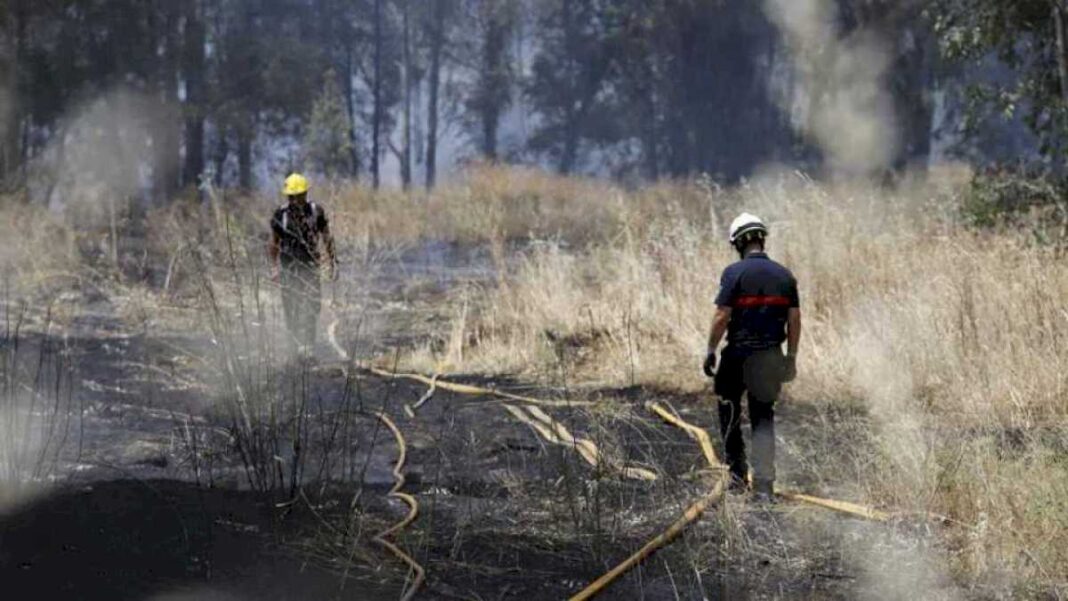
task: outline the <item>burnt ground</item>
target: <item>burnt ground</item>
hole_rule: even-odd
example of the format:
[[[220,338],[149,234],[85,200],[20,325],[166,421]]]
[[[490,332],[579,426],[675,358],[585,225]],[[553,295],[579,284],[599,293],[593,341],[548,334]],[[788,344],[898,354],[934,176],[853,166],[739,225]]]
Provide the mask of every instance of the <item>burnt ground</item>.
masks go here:
[[[7,599],[97,599],[113,601],[151,599],[217,599],[221,600],[264,599],[394,599],[395,586],[364,570],[344,578],[326,566],[311,563],[286,546],[289,540],[301,537],[299,522],[281,520],[271,504],[254,494],[217,488],[209,489],[178,481],[125,479],[66,486],[4,515],[0,522],[0,576]]]
[[[510,415],[499,400],[437,391],[413,419],[403,409],[423,397],[426,386],[349,369],[324,342],[310,363],[279,355],[264,373],[278,391],[299,382],[306,405],[304,449],[297,453],[288,433],[276,440],[266,464],[303,465],[303,487],[257,492],[235,447],[232,417],[219,397],[218,370],[210,370],[213,342],[194,330],[139,331],[114,318],[105,306],[94,306],[61,337],[70,383],[68,441],[46,475],[54,484],[0,513],[0,578],[9,599],[399,599],[405,580],[404,566],[369,539],[405,514],[403,505],[387,497],[398,447],[373,413],[390,414],[407,439],[406,487],[420,502],[420,516],[396,541],[427,569],[428,580],[417,599],[561,599],[577,592],[672,523],[710,484],[697,446],[680,431],[659,421],[644,408],[647,401],[669,402],[691,423],[715,428],[714,404],[699,395],[685,397],[643,388],[612,390],[535,390],[512,381],[458,375],[451,378],[549,399],[566,398],[590,404],[545,409],[575,434],[593,440],[607,456],[656,471],[657,482],[628,481],[607,469],[588,466],[572,448],[550,445]],[[931,538],[901,535],[902,526],[873,525],[799,505],[755,506],[733,494],[676,541],[606,590],[605,599],[905,599],[918,582],[935,593],[949,585],[922,565]],[[360,301],[362,312],[343,316],[340,343],[366,356],[411,339],[397,334],[383,342],[381,332],[414,331],[443,316],[434,313],[443,293],[460,280],[485,277],[470,251],[429,249],[426,257],[446,257],[438,267],[416,260],[378,276]],[[854,444],[856,416],[826,416],[810,406],[787,403],[780,409],[780,480],[786,487],[848,498],[848,474],[825,474],[825,456]],[[22,344],[21,359],[29,366],[50,338],[30,336]],[[448,262],[477,264],[457,277]]]

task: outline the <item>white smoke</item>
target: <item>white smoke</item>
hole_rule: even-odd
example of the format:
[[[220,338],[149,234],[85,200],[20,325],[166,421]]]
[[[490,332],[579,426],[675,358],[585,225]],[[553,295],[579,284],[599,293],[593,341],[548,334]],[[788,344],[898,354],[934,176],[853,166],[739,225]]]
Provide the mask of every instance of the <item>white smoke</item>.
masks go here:
[[[849,366],[853,387],[863,398],[872,420],[877,441],[888,460],[892,462],[901,486],[913,492],[917,498],[926,498],[925,494],[930,486],[928,464],[931,452],[925,433],[924,426],[926,416],[916,401],[916,394],[907,347],[913,342],[908,331],[898,327],[901,323],[891,306],[880,300],[874,299],[857,307],[849,322],[850,338],[846,340],[850,362]]]
[[[892,59],[892,52],[876,32],[862,30],[844,36],[840,31],[838,10],[834,0],[764,0],[764,9],[770,20],[779,30],[789,51],[796,82],[796,98],[783,93],[778,100],[794,115],[795,127],[821,147],[833,171],[849,175],[868,175],[891,165],[900,145],[892,96],[883,85]]]
[[[0,513],[30,501],[47,489],[56,467],[53,457],[60,444],[60,438],[70,434],[63,431],[70,426],[59,415],[35,405],[28,394],[8,393],[0,401]]]
[[[98,222],[114,204],[141,195],[151,187],[154,179],[171,175],[176,167],[177,152],[169,163],[165,159],[168,145],[176,141],[167,138],[165,125],[174,117],[160,102],[139,93],[123,89],[99,97],[73,110],[59,122],[53,140],[34,162],[30,184],[31,194],[55,210],[69,213],[74,221],[84,225]]]
[[[911,533],[907,534],[880,524],[840,524],[845,531],[844,547],[847,566],[858,575],[854,597],[866,601],[958,601],[966,597],[953,582],[943,562],[939,560],[939,551],[935,545],[934,537],[928,534]]]
[[[913,332],[902,326],[908,321],[893,304],[881,299],[872,299],[858,304],[847,318],[848,336],[843,340],[852,387],[863,400],[871,420],[873,438],[886,465],[880,479],[889,479],[900,498],[893,504],[899,509],[924,513],[937,483],[933,443],[928,425],[932,418],[918,399],[909,350],[916,342]],[[954,601],[963,597],[953,581],[942,549],[938,548],[938,535],[929,531],[910,531],[878,525],[866,524],[853,532],[852,541],[846,545],[849,561],[860,574],[858,598],[876,601],[909,601],[916,599]]]

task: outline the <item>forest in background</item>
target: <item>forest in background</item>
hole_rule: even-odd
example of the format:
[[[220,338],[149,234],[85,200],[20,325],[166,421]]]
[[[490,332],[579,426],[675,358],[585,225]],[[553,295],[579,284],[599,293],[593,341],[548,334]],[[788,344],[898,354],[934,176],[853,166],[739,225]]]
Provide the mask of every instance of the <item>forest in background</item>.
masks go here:
[[[841,599],[1060,599],[1068,596],[1068,408],[1064,374],[1068,372],[1068,197],[1064,174],[1068,55],[1063,0],[293,0],[0,0],[0,260],[7,330],[0,349],[0,510],[14,498],[48,519],[9,519],[0,529],[33,525],[0,563],[6,593],[28,576],[36,585],[100,586],[99,573],[129,573],[132,584],[158,586],[169,568],[198,583],[225,573],[148,511],[205,491],[255,488],[286,516],[311,509],[316,529],[300,550],[331,573],[365,570],[399,588],[407,575],[372,539],[395,515],[380,493],[401,469],[379,451],[377,408],[398,418],[412,445],[407,488],[426,512],[395,540],[429,570],[428,592],[561,598],[609,569],[710,486],[698,449],[646,410],[645,401],[669,402],[703,428],[717,423],[700,368],[718,273],[737,256],[723,240],[725,227],[740,210],[755,211],[772,225],[772,254],[797,273],[807,316],[804,347],[782,414],[782,488],[864,504],[895,515],[892,525],[861,526],[853,519],[786,506],[776,527],[736,495],[609,593],[617,598],[735,597],[712,580],[738,573],[737,588],[764,597],[815,595],[814,585]],[[327,287],[317,368],[290,356],[278,294],[264,267],[267,208],[288,169],[307,169],[330,216],[344,274]],[[547,442],[509,410],[448,395],[442,382],[485,383],[548,401],[543,420],[596,442],[607,460],[592,466],[571,443]],[[144,481],[193,478],[209,487],[131,498],[97,486],[101,511],[61,511],[51,502],[64,486],[118,475],[144,494]],[[258,564],[275,579],[255,579],[268,598],[289,574],[242,551],[236,569]],[[627,482],[608,471],[634,460],[657,472],[660,485]],[[418,374],[432,383],[401,388],[356,366]],[[223,523],[205,508],[185,522],[204,525],[209,548]],[[25,569],[46,545],[69,570]],[[169,554],[140,567],[142,533]],[[78,486],[73,507],[93,508]]]
[[[48,202],[62,183],[53,166],[72,161],[67,151],[80,143],[109,158],[129,156],[120,178],[112,161],[91,161],[75,179],[134,180],[130,188],[159,201],[201,183],[252,190],[286,169],[305,169],[327,177],[432,187],[444,172],[473,161],[535,164],[566,174],[608,175],[630,182],[708,174],[718,181],[733,182],[768,163],[786,164],[817,173],[828,163],[827,139],[850,135],[858,124],[840,116],[852,109],[884,111],[891,122],[880,132],[884,156],[864,170],[899,171],[955,157],[981,162],[1010,160],[1056,169],[1062,161],[1068,79],[1062,2],[1050,0],[840,0],[821,2],[709,0],[5,0],[0,6],[0,170],[10,190],[36,177]]]

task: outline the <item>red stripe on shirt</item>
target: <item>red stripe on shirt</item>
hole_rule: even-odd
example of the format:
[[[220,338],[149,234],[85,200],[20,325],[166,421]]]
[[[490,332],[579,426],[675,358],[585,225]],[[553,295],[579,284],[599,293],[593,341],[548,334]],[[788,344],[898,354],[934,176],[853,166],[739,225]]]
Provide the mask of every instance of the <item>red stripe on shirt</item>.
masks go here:
[[[735,302],[733,306],[737,308],[772,307],[789,307],[791,303],[790,299],[785,296],[768,296],[750,295],[748,296],[740,296]]]

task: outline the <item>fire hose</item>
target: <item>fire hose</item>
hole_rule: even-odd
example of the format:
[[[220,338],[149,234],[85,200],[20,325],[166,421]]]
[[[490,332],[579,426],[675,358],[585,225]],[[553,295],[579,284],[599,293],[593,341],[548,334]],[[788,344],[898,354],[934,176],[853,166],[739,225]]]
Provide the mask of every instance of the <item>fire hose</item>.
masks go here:
[[[373,540],[385,548],[409,566],[416,578],[406,588],[400,601],[408,601],[413,598],[425,579],[425,570],[409,555],[388,539],[409,526],[418,516],[418,503],[414,497],[401,491],[405,484],[405,478],[402,471],[406,461],[407,449],[406,442],[402,434],[393,421],[385,413],[376,413],[377,418],[383,422],[392,433],[398,446],[398,457],[392,471],[395,481],[388,494],[389,497],[400,499],[408,506],[408,512],[404,518],[375,536]]]
[[[652,401],[647,408],[668,423],[681,429],[697,442],[708,465],[718,476],[708,493],[688,507],[676,521],[624,561],[571,598],[571,601],[580,601],[591,598],[660,548],[670,543],[725,495],[727,480],[727,469],[717,458],[711,438],[705,430],[687,422],[658,403]],[[548,401],[481,387],[441,380],[439,374],[429,377],[419,374],[397,373],[369,366],[360,366],[379,377],[416,381],[430,386],[430,391],[417,403],[416,408],[426,402],[436,388],[461,394],[493,397],[533,405],[522,408],[509,403],[504,406],[515,418],[529,426],[550,443],[572,446],[592,466],[605,465],[603,457],[591,441],[574,437],[564,426],[547,415],[538,406],[576,406],[582,404],[568,401]],[[398,491],[404,484],[402,469],[405,456],[403,437],[388,416],[379,414],[398,440],[402,452],[394,471],[397,482],[389,495],[404,500],[410,507],[409,516],[374,539],[411,566],[416,574],[416,580],[402,599],[408,601],[426,577],[423,569],[404,552],[385,539],[408,526],[417,517],[418,505],[414,498]],[[775,494],[787,500],[802,502],[873,521],[887,521],[891,515],[876,509],[848,502],[821,498],[794,492],[782,491]],[[657,479],[656,474],[648,470],[607,462],[610,468],[624,477],[649,481]],[[336,318],[328,328],[328,340],[343,360],[351,361],[350,354],[341,347],[336,338],[336,330],[340,320]],[[415,415],[411,408],[407,408],[409,415]]]

